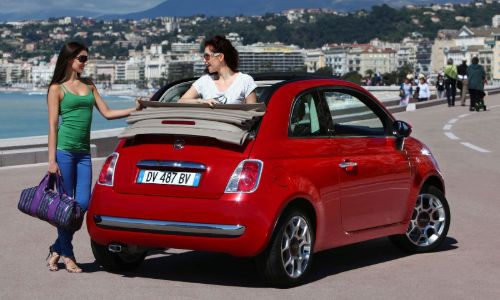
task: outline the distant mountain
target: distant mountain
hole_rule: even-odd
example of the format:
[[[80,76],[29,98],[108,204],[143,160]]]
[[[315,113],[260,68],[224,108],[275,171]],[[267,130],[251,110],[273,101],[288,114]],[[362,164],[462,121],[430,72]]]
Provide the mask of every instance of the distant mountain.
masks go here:
[[[27,8],[25,13],[2,13],[0,10],[0,21],[8,21],[38,19],[47,19],[52,17],[77,16],[92,17],[102,19],[130,19],[153,18],[163,16],[192,16],[196,15],[217,16],[260,15],[267,13],[274,13],[293,8],[327,8],[345,12],[356,11],[362,9],[369,9],[375,5],[387,4],[394,7],[400,7],[408,4],[447,3],[467,3],[473,0],[207,0],[167,0],[153,8],[138,12],[127,14],[110,14],[106,12],[100,12],[79,10],[72,7],[66,8],[57,8],[63,5],[55,5],[44,10],[34,11],[34,12]]]
[[[387,4],[394,7],[400,7],[409,4],[414,4],[418,5],[430,3],[467,3],[471,0],[370,0],[249,0],[167,0],[153,8],[140,12],[122,15],[105,15],[100,17],[107,19],[121,18],[130,19],[153,18],[163,16],[191,16],[195,15],[216,16],[258,15],[268,13],[275,13],[294,8],[327,8],[339,11],[355,11],[363,9],[369,9],[375,5]]]

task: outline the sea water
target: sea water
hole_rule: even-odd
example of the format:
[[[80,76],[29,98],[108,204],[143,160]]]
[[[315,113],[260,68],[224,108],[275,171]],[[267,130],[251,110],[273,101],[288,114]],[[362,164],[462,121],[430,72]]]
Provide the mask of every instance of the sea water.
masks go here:
[[[46,135],[48,134],[48,120],[47,97],[46,93],[12,92],[8,92],[0,91],[0,139]],[[124,127],[126,126],[125,119],[111,120],[107,120],[101,116],[99,112],[94,108],[91,131]],[[112,109],[116,109],[129,108],[134,106],[134,97],[130,96],[107,96],[103,98],[108,106]]]

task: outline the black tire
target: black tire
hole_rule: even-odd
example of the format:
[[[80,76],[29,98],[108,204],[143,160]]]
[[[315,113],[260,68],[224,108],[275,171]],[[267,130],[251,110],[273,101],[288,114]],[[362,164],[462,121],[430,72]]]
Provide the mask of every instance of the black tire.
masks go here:
[[[265,281],[272,286],[283,288],[292,287],[301,284],[311,267],[313,255],[313,249],[315,238],[315,234],[310,217],[301,211],[296,209],[292,209],[284,213],[280,219],[276,227],[267,249],[257,257],[258,268]]]
[[[129,271],[137,268],[144,260],[146,256],[147,252],[141,252],[128,254],[126,253],[114,253],[109,251],[106,246],[98,244],[91,240],[91,246],[93,254],[97,262],[105,269],[109,271],[114,272]]]
[[[394,244],[403,250],[410,253],[420,253],[433,251],[442,244],[447,235],[449,229],[451,218],[450,211],[448,203],[441,190],[433,186],[423,187],[417,198],[416,202],[406,234],[390,236],[390,239]]]

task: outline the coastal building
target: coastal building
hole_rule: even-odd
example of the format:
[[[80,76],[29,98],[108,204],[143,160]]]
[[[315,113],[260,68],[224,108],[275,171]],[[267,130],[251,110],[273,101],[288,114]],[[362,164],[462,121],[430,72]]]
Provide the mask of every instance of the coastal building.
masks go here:
[[[377,73],[387,73],[396,71],[399,65],[398,58],[403,59],[407,59],[411,54],[397,56],[399,45],[392,43],[385,43],[378,40],[374,40],[368,44],[353,44],[327,45],[323,47],[325,54],[325,59],[326,65],[331,67],[334,76],[341,76],[350,72],[356,72],[362,75]]]
[[[397,58],[396,53],[397,53],[394,49],[386,48],[377,48],[371,45],[368,46],[363,48],[362,49],[359,54],[359,69],[358,73],[363,75],[367,74],[371,71],[376,72],[383,74],[392,72],[397,70]]]
[[[94,80],[99,81],[97,82],[106,81],[110,83],[114,83],[116,80],[116,61],[114,60],[95,60],[95,67],[93,75]]]
[[[493,53],[492,62],[492,80],[496,82],[500,82],[500,34],[495,34],[494,37],[494,45],[492,49]]]
[[[17,83],[23,83],[32,82],[31,72],[32,68],[31,64],[18,59],[10,61],[4,59],[0,59],[0,85],[6,84],[11,85]]]
[[[411,69],[413,69],[416,64],[416,47],[412,45],[407,45],[403,43],[402,44],[399,48],[396,53],[397,68],[401,68],[406,65],[407,66]]]
[[[122,60],[120,60],[115,62],[115,80],[112,82],[120,82],[122,83],[126,81],[126,61]]]
[[[251,45],[236,47],[239,53],[240,61],[240,65],[239,70],[245,73],[280,72],[303,72],[305,68],[304,64],[305,60],[305,51],[294,45],[286,45],[279,43],[259,43]]]
[[[171,17],[161,17],[162,24],[163,24],[167,33],[170,33],[179,29],[179,24],[176,19],[177,18]]]
[[[431,52],[431,73],[437,73],[442,72],[446,64],[445,51],[447,51],[451,48],[456,46],[456,39],[458,34],[457,30],[442,29],[444,30],[439,30],[433,44]]]
[[[193,64],[193,75],[196,76],[200,76],[204,74],[206,69],[206,66],[204,62],[200,59],[201,60],[196,60]]]
[[[348,72],[347,63],[347,54],[349,50],[349,46],[345,45],[325,45],[323,49],[325,56],[325,64],[332,69],[333,75],[339,77]]]
[[[169,60],[166,55],[152,55],[148,54],[145,56],[144,65],[145,65],[144,70],[144,76],[146,81],[151,84],[155,85],[162,79],[166,79],[168,75],[168,64]]]
[[[32,67],[31,74],[32,81],[35,86],[46,86],[49,84],[54,72],[55,68],[55,63],[51,63],[41,62],[40,64]]]
[[[416,39],[416,55],[415,72],[418,73],[429,74],[431,70],[431,62],[432,46],[432,42],[427,38],[420,37]]]
[[[189,78],[193,77],[194,71],[194,61],[170,61],[168,64],[168,81],[174,81],[182,79]]]
[[[306,49],[305,52],[305,61],[306,71],[309,73],[313,73],[317,71],[319,69],[326,67],[325,56],[325,55],[321,49]]]
[[[353,44],[347,53],[347,66],[348,72],[356,72],[360,74],[361,74],[361,53],[363,50],[367,45],[368,44]]]
[[[238,34],[239,33],[231,32],[227,34],[226,37],[231,43],[234,46],[239,46],[243,45],[243,37],[242,37]]]
[[[131,57],[126,61],[125,66],[125,80],[128,82],[140,82],[145,80],[145,66],[144,59],[141,57],[136,56],[138,57]]]
[[[201,47],[199,43],[181,43],[177,42],[179,43],[172,43],[171,46],[171,51],[173,55],[199,53],[200,51],[200,47]]]

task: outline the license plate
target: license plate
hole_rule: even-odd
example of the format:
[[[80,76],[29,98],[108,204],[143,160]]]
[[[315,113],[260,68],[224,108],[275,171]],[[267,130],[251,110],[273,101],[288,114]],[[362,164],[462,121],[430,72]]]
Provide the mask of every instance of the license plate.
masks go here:
[[[140,170],[136,182],[143,184],[160,184],[173,185],[190,186],[197,187],[201,176],[201,173],[183,172],[163,171],[151,170]]]

